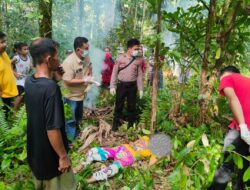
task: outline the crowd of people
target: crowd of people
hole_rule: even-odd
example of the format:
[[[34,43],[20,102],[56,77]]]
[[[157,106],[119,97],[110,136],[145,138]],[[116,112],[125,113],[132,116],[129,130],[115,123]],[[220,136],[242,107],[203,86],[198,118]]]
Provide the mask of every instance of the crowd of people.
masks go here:
[[[87,38],[83,37],[76,37],[73,44],[74,51],[67,52],[67,56],[61,65],[59,59],[59,45],[56,41],[45,38],[40,38],[32,42],[30,46],[25,43],[17,43],[14,48],[15,54],[11,60],[5,51],[7,46],[6,35],[0,31],[0,94],[3,104],[3,109],[8,120],[13,101],[14,103],[14,110],[18,110],[24,100],[27,113],[27,159],[33,175],[36,189],[67,190],[72,189],[76,189],[77,184],[71,168],[71,163],[68,152],[72,142],[79,134],[83,113],[83,101],[85,97],[89,86],[96,82],[93,77],[92,64],[89,55],[89,43]],[[123,112],[125,101],[127,104],[128,120],[128,127],[134,126],[136,119],[136,102],[137,93],[141,99],[143,95],[145,71],[149,71],[150,75],[147,79],[147,83],[150,84],[152,80],[153,66],[153,61],[151,59],[147,70],[145,59],[143,57],[143,48],[139,40],[130,38],[127,42],[127,52],[120,52],[115,62],[112,57],[111,49],[107,47],[104,49],[105,55],[102,65],[102,86],[109,89],[111,94],[115,96],[115,101],[114,116],[112,126],[112,131],[117,131],[121,124],[123,118]],[[249,156],[250,134],[249,130],[250,122],[249,112],[250,88],[250,79],[240,74],[239,70],[232,65],[223,69],[220,74],[220,93],[228,99],[230,107],[235,117],[233,121],[229,126],[230,128],[229,132],[226,136],[224,145],[225,159],[228,155],[227,150],[228,145],[235,145],[235,151],[245,156]],[[227,184],[231,179],[235,169],[233,161],[225,161],[217,171],[214,176],[214,180],[210,188],[216,190],[226,188]],[[115,149],[93,149],[95,156],[88,154],[88,158],[94,158],[90,162],[94,160],[104,160],[111,156],[111,151],[118,151]],[[244,157],[244,167],[238,173],[238,178],[236,186],[239,189],[243,189],[245,184],[242,179],[244,172],[249,167],[249,162]],[[119,168],[126,166],[121,160],[122,155],[121,153],[112,168],[116,173]],[[64,113],[64,104],[68,104],[72,113],[72,118],[65,120]],[[91,181],[103,180],[104,178],[97,175],[93,175]],[[65,93],[62,97],[61,88],[65,89]],[[57,81],[63,81],[62,86],[58,85]],[[30,75],[31,69],[34,69],[34,73]],[[103,155],[108,156],[104,158],[99,158]],[[163,57],[159,60],[164,61]],[[160,84],[160,88],[164,87]],[[147,145],[143,148],[147,149]]]

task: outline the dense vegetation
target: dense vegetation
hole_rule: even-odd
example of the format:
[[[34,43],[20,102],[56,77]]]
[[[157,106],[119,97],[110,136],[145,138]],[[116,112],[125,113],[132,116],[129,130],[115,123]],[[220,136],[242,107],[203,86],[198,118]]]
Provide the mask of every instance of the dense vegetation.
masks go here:
[[[250,0],[213,0],[207,1],[195,0],[188,6],[184,0],[107,0],[103,1],[95,0],[41,0],[37,1],[25,0],[0,0],[0,29],[8,34],[8,52],[11,56],[13,44],[18,41],[28,42],[39,36],[52,37],[61,43],[60,51],[62,60],[66,49],[72,49],[72,42],[75,36],[82,34],[90,39],[93,46],[101,49],[106,46],[110,46],[115,56],[117,47],[124,47],[127,39],[131,37],[138,37],[148,49],[145,55],[146,60],[151,54],[151,49],[156,47],[155,56],[161,55],[166,58],[164,62],[156,66],[164,71],[164,88],[158,91],[156,102],[152,102],[152,87],[146,87],[143,99],[139,100],[140,118],[138,125],[132,129],[128,130],[123,126],[123,130],[128,134],[131,140],[135,139],[144,134],[149,134],[152,126],[151,119],[152,106],[156,107],[156,118],[155,129],[171,136],[173,143],[172,155],[161,160],[154,166],[148,169],[147,162],[140,162],[132,168],[127,168],[111,180],[93,185],[87,185],[85,179],[90,176],[94,166],[88,167],[77,175],[80,189],[117,189],[121,188],[125,190],[156,189],[190,190],[205,189],[211,182],[215,171],[222,158],[221,152],[224,134],[232,116],[226,101],[218,95],[218,81],[216,77],[218,71],[221,67],[231,64],[238,66],[244,74],[249,75],[249,20]],[[18,190],[23,189],[33,189],[32,178],[26,160],[26,119],[25,106],[17,113],[13,113],[10,123],[5,121],[2,110],[0,115],[0,189]],[[183,83],[178,83],[178,77],[172,76],[173,65],[180,64],[182,72],[192,68],[192,77]],[[114,99],[102,91],[97,101],[97,108],[113,105]],[[74,144],[71,154],[73,165],[77,164],[85,156],[76,152],[82,144],[78,139]],[[231,151],[233,159],[240,169],[242,166],[242,157],[234,152],[232,146]],[[83,122],[82,129],[91,124],[97,125],[97,120],[90,119]],[[249,169],[244,176],[244,180],[248,180],[250,176]],[[110,123],[113,117],[108,117],[104,119]],[[46,20],[51,16],[51,23],[44,20],[46,14]],[[44,22],[51,25],[44,27]],[[65,116],[69,115],[66,107]],[[95,141],[90,146],[98,145]],[[156,18],[158,13],[158,23]]]

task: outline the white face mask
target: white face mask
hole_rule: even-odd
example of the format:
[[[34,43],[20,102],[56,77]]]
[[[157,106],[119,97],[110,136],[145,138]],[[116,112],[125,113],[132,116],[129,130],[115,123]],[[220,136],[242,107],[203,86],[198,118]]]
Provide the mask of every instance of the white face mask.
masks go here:
[[[89,51],[88,50],[84,50],[83,54],[82,52],[82,57],[85,58],[89,55]]]
[[[138,55],[138,50],[134,50],[131,55],[134,57],[137,57]]]

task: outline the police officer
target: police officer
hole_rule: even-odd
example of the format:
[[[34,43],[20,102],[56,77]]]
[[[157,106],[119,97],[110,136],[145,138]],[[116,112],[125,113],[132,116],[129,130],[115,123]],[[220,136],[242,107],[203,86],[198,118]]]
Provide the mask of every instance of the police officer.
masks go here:
[[[123,116],[122,111],[124,106],[125,100],[127,101],[128,121],[128,127],[132,127],[136,119],[136,100],[137,88],[141,99],[143,95],[143,73],[141,67],[142,59],[138,57],[138,53],[140,41],[136,39],[131,39],[127,41],[127,53],[123,54],[118,57],[114,66],[111,78],[110,88],[110,92],[112,95],[116,95],[115,107],[113,123],[112,130],[117,132],[121,120]]]

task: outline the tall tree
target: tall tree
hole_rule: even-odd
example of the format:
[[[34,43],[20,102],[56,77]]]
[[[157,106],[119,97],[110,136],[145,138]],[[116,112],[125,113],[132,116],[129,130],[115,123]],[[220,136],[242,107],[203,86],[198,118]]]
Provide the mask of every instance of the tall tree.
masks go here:
[[[205,97],[209,96],[209,94],[207,77],[208,65],[209,63],[208,58],[211,47],[210,48],[211,45],[212,31],[216,16],[216,0],[211,0],[210,2],[207,25],[206,29],[205,46],[203,57],[203,60],[201,70],[201,76],[200,91],[203,96],[200,102],[201,115],[201,122],[205,121],[207,119],[205,118],[208,114],[205,112],[207,111],[206,108],[208,107],[209,101],[205,101],[209,99]]]
[[[211,93],[214,86],[214,80],[216,79],[216,75],[223,64],[228,62],[232,57],[232,55],[229,48],[230,44],[230,36],[234,31],[237,24],[236,17],[238,16],[241,6],[243,2],[242,0],[225,0],[222,9],[222,14],[220,15],[217,13],[220,12],[215,10],[219,8],[216,0],[210,0],[209,11],[207,25],[205,43],[205,47],[203,57],[201,73],[200,88],[201,99],[200,100],[200,112],[201,110],[200,119],[200,123],[205,122],[205,123],[209,121],[209,104],[211,97]],[[216,39],[217,48],[215,58],[209,61],[209,56],[211,57],[213,51],[211,48],[212,37],[214,34],[213,30],[216,28],[219,28],[219,32],[216,35]],[[240,20],[238,24],[243,23]],[[245,21],[245,17],[243,17],[243,18]],[[215,19],[218,18],[218,20]]]
[[[210,111],[211,97],[217,74],[222,65],[235,64],[244,63],[244,54],[247,54],[247,47],[246,43],[249,39],[250,36],[248,24],[250,20],[246,4],[241,0],[224,0],[220,1],[214,0],[210,0],[208,6],[206,1],[198,0],[200,3],[190,7],[186,10],[179,8],[174,12],[170,13],[164,12],[163,17],[168,30],[179,34],[179,38],[174,49],[168,52],[168,56],[178,62],[183,59],[183,54],[187,57],[190,63],[189,66],[194,67],[196,71],[201,71],[200,74],[199,92],[198,99],[200,112],[197,124],[209,122],[211,117]],[[208,14],[204,14],[207,10]]]
[[[41,15],[41,18],[39,20],[39,30],[40,36],[50,38],[52,38],[52,2],[53,4],[52,0],[39,0],[39,11]]]
[[[151,122],[151,126],[150,130],[153,134],[156,128],[156,123],[157,105],[157,100],[158,82],[158,72],[159,60],[161,45],[161,38],[159,37],[161,33],[161,21],[162,15],[161,10],[161,6],[164,0],[155,0],[157,1],[148,0],[148,1],[152,6],[154,10],[154,11],[157,15],[156,32],[157,39],[156,42],[155,46],[154,71],[153,81],[152,96],[152,103]]]

